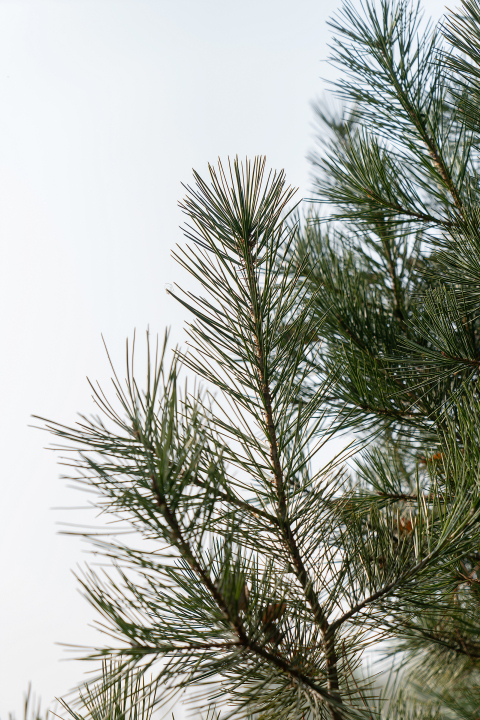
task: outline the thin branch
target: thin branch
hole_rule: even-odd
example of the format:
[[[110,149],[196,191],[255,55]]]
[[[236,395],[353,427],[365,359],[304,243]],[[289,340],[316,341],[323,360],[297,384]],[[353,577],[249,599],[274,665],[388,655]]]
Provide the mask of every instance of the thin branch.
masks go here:
[[[431,562],[438,554],[438,550],[429,553],[419,564],[401,573],[396,579],[368,597],[358,603],[330,625],[335,630],[366,607],[388,594],[390,594],[405,581],[419,572]]]

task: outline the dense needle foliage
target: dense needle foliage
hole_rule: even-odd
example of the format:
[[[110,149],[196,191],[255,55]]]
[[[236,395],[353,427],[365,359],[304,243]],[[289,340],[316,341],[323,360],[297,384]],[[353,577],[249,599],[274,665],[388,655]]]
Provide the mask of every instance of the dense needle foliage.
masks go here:
[[[176,251],[177,260],[192,274],[192,291],[171,291],[191,313],[187,352],[177,352],[169,366],[165,347],[149,347],[147,381],[137,383],[130,352],[125,384],[114,378],[115,400],[93,389],[101,416],[83,420],[74,428],[48,423],[62,445],[81,450],[70,462],[103,511],[122,519],[138,533],[136,547],[119,537],[91,536],[96,548],[114,563],[107,573],[89,569],[81,580],[87,597],[100,612],[110,643],[92,654],[117,658],[111,677],[148,668],[162,688],[161,698],[185,689],[198,705],[243,718],[373,718],[382,710],[388,718],[474,718],[480,715],[480,546],[480,396],[480,259],[478,150],[480,141],[480,3],[469,0],[438,29],[422,24],[418,6],[401,1],[366,2],[359,11],[347,0],[333,22],[333,60],[342,72],[335,89],[344,106],[337,115],[319,106],[319,147],[314,155],[315,201],[301,223],[283,172],[268,173],[263,159],[210,166],[207,180],[196,174],[184,200],[187,244]],[[392,654],[404,667],[385,695],[360,667],[367,647]],[[321,469],[315,454],[335,432],[355,439],[348,463],[341,457]],[[179,386],[180,365],[201,379],[213,393]]]

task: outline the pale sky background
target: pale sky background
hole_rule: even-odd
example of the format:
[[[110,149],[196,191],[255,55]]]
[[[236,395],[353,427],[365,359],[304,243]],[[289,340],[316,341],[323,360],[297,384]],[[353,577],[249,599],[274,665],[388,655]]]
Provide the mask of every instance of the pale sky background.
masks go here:
[[[59,522],[85,521],[84,515],[51,508],[81,504],[85,499],[66,487],[54,454],[44,449],[49,436],[29,427],[31,413],[73,423],[76,413],[93,411],[86,375],[107,384],[110,375],[100,335],[104,335],[116,366],[123,371],[125,339],[136,329],[141,339],[148,325],[153,332],[172,326],[172,342],[182,342],[185,314],[165,292],[165,285],[186,279],[170,257],[170,249],[182,239],[177,201],[182,197],[181,181],[190,182],[192,166],[204,175],[207,163],[226,156],[265,154],[270,167],[285,168],[289,182],[300,187],[300,197],[309,195],[309,169],[305,157],[313,142],[311,101],[326,88],[320,78],[334,74],[325,62],[330,33],[325,21],[340,2],[309,0],[0,0],[0,199],[2,352],[0,357],[2,465],[0,519],[0,719],[12,711],[20,715],[23,695],[30,681],[45,705],[83,679],[87,666],[71,659],[59,643],[95,644],[103,640],[90,626],[97,616],[79,593],[71,569],[87,560],[81,540],[58,535]],[[441,17],[444,2],[429,0],[424,5],[429,15]]]

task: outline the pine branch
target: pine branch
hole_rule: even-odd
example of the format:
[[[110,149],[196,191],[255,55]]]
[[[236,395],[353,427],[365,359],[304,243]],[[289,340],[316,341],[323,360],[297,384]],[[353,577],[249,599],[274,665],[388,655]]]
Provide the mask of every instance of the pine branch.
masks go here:
[[[248,285],[254,291],[250,307],[252,322],[255,332],[254,341],[257,355],[259,380],[264,408],[266,425],[278,504],[278,519],[287,552],[290,558],[296,575],[314,615],[315,620],[322,632],[327,669],[328,689],[332,694],[335,704],[328,706],[333,720],[342,720],[343,715],[334,705],[340,704],[339,685],[334,631],[331,631],[328,621],[317,595],[314,590],[314,585],[305,567],[288,518],[287,504],[284,489],[284,477],[279,458],[279,452],[275,422],[273,416],[270,388],[265,377],[265,362],[260,333],[257,329],[261,325],[255,309],[259,303],[255,291],[255,284],[251,272],[254,262],[249,244],[245,238],[240,240],[248,247],[245,266],[245,273]]]

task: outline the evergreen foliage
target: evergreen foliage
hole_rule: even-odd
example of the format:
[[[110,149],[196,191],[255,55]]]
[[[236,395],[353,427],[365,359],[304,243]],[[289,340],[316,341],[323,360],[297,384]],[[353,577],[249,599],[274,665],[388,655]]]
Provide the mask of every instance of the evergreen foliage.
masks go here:
[[[419,7],[399,0],[366,1],[360,12],[347,0],[333,23],[332,59],[343,72],[335,88],[345,107],[337,116],[319,106],[319,146],[312,158],[315,175],[315,203],[305,222],[299,222],[283,172],[267,174],[264,159],[210,166],[207,181],[195,173],[183,204],[188,244],[176,251],[177,261],[190,272],[199,291],[171,291],[192,314],[187,352],[178,351],[168,367],[165,345],[149,348],[145,388],[133,373],[133,352],[127,351],[127,376],[124,384],[114,375],[115,401],[93,387],[100,416],[84,418],[74,428],[48,422],[62,447],[72,448],[78,483],[95,493],[97,507],[123,521],[136,532],[137,547],[117,536],[90,536],[97,552],[110,559],[112,571],[87,570],[81,581],[86,596],[101,614],[111,642],[91,655],[116,659],[101,692],[116,691],[129,673],[150,671],[162,688],[162,699],[187,689],[201,708],[213,706],[238,718],[373,718],[383,711],[388,718],[475,718],[480,716],[480,552],[479,541],[480,503],[480,254],[479,211],[480,3],[469,0],[438,29],[422,25]],[[382,695],[372,678],[362,677],[360,667],[366,648],[393,654],[402,672]],[[334,433],[354,433],[357,445],[319,470],[315,455]],[[215,392],[180,385],[180,367],[192,372]]]
[[[320,126],[318,151],[313,155],[316,199],[324,208],[299,234],[297,252],[317,301],[318,315],[323,317],[323,352],[317,365],[320,377],[337,377],[330,404],[336,426],[350,429],[368,438],[368,447],[357,467],[355,502],[363,516],[364,532],[370,534],[373,507],[380,516],[395,515],[392,526],[394,544],[417,543],[417,524],[452,521],[456,499],[472,504],[461,513],[476,515],[478,489],[480,424],[478,385],[480,363],[478,165],[478,118],[480,47],[480,4],[466,0],[460,12],[449,16],[440,28],[422,26],[419,6],[401,2],[366,5],[362,14],[348,1],[331,24],[334,30],[333,61],[343,72],[335,87],[344,109],[336,115],[320,106],[316,108]],[[391,646],[393,654],[403,650],[402,658],[422,699],[437,703],[441,717],[477,717],[480,708],[479,673],[480,648],[479,583],[476,572],[480,567],[478,521],[464,530],[465,555],[452,546],[449,560],[434,564],[435,586],[419,578],[413,596],[404,598],[387,622],[396,641]]]

